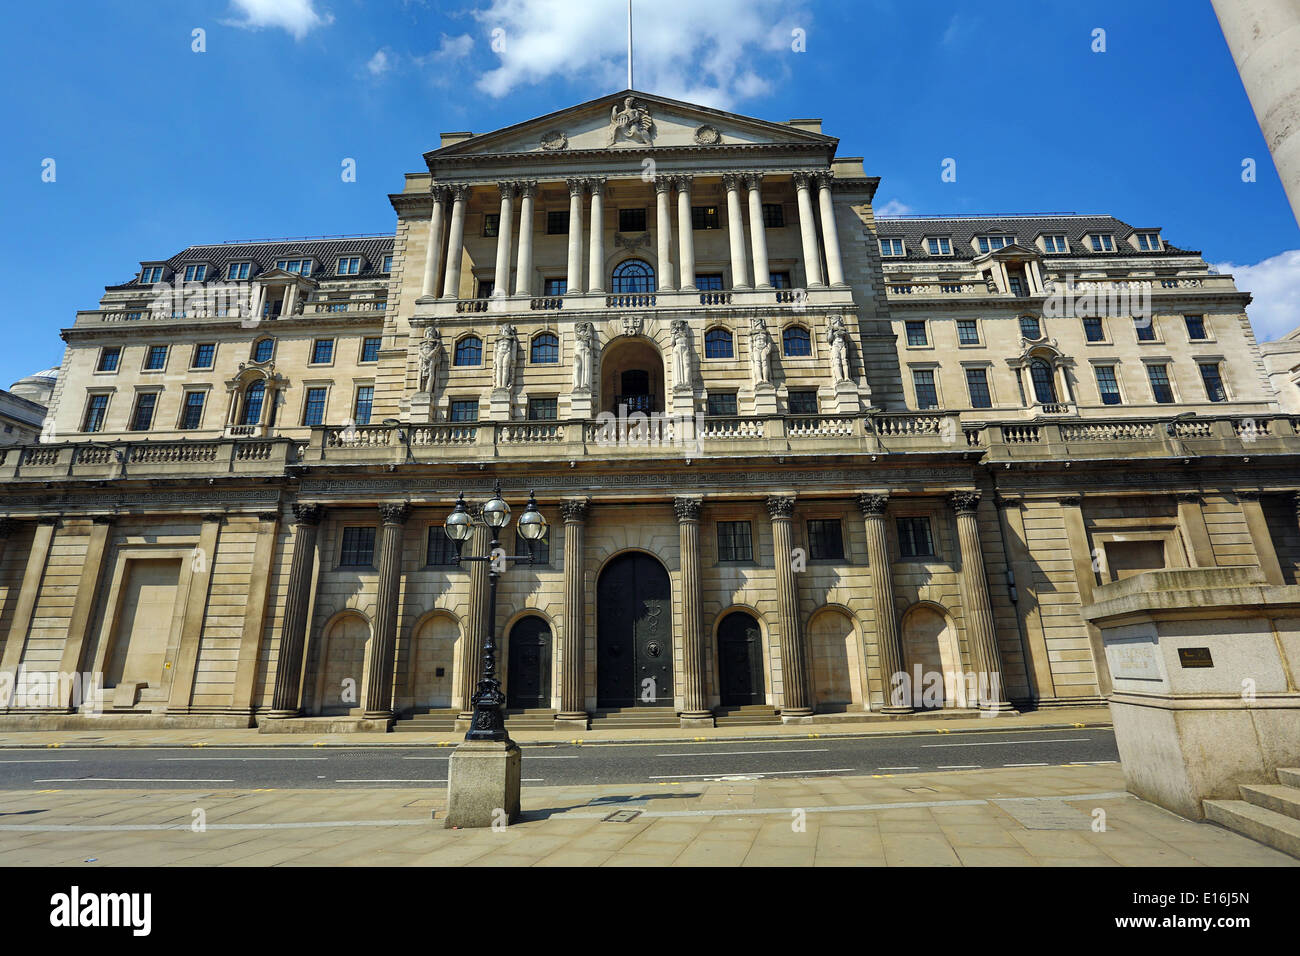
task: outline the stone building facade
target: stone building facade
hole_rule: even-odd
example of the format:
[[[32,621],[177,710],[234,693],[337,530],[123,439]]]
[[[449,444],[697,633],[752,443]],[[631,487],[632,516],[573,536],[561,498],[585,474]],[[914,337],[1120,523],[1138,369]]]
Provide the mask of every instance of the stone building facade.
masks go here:
[[[0,672],[7,678],[5,725],[73,726],[97,706],[118,724],[304,727],[320,716],[343,728],[452,727],[468,712],[489,619],[487,568],[460,562],[441,525],[460,494],[480,507],[497,482],[517,512],[533,491],[550,528],[543,545],[501,577],[495,606],[500,665],[514,725],[588,727],[870,718],[935,707],[1005,711],[1100,701],[1110,685],[1097,634],[1078,613],[1098,584],[1155,567],[1260,565],[1270,581],[1294,583],[1300,566],[1296,409],[1281,403],[1245,315],[1250,296],[1159,232],[1104,216],[876,219],[871,205],[878,183],[813,120],[772,123],[628,90],[488,134],[449,133],[390,199],[398,219],[392,236],[194,246],[141,268],[71,326],[43,443],[0,451]],[[488,528],[477,526],[464,554],[488,553]],[[501,546],[524,555],[511,523]],[[104,688],[95,703],[71,675]]]

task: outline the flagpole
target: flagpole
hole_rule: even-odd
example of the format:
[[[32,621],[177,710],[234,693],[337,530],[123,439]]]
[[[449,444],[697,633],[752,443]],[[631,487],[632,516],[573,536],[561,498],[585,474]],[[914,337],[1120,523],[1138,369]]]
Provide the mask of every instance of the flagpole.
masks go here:
[[[632,18],[632,0],[628,0],[627,7],[627,39],[628,45],[627,68],[627,88],[632,89],[634,85],[633,76],[633,41]]]

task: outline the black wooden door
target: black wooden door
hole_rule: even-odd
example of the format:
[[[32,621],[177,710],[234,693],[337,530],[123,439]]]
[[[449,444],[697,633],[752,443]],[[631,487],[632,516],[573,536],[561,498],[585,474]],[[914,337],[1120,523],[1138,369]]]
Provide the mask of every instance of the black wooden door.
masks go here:
[[[721,704],[726,706],[764,703],[761,633],[758,623],[750,614],[734,611],[722,620],[718,631],[720,691]]]
[[[508,709],[544,708],[550,706],[551,649],[551,634],[549,626],[541,617],[530,615],[519,620],[510,631],[508,650],[507,705]]]
[[[667,572],[658,561],[646,554],[630,553],[613,560],[601,574],[597,587],[597,703],[600,708],[639,706],[673,706],[670,582]]]

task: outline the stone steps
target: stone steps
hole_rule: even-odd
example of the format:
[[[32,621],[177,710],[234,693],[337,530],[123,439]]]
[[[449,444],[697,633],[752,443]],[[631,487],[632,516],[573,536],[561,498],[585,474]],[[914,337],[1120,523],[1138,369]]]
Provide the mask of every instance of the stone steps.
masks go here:
[[[770,705],[744,705],[740,706],[718,707],[715,711],[715,721],[718,726],[746,726],[779,725],[781,721],[774,707]]]
[[[1261,784],[1239,785],[1242,800],[1203,800],[1203,807],[1207,820],[1300,859],[1300,769],[1284,768],[1278,770],[1279,784]]]
[[[646,729],[679,728],[680,723],[676,710],[670,707],[626,707],[607,709],[595,712],[591,717],[590,730]]]

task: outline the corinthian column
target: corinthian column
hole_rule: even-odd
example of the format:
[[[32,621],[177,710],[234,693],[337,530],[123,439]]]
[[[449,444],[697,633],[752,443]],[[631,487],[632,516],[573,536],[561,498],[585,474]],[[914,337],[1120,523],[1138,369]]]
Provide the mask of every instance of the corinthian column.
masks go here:
[[[459,299],[463,251],[465,215],[470,189],[467,184],[457,184],[449,188],[453,200],[448,239],[447,259],[441,297],[445,299]]]
[[[744,220],[740,195],[742,178],[739,174],[727,173],[722,178],[726,193],[728,230],[733,289],[749,288],[749,280],[745,254]]]
[[[289,718],[299,716],[301,704],[299,695],[303,655],[318,530],[325,511],[319,504],[293,504],[294,523],[294,541],[271,708],[268,715],[272,718]]]
[[[533,259],[534,204],[537,185],[536,181],[526,181],[519,185],[520,197],[520,215],[518,256],[514,291],[516,296],[527,296],[531,294]]]
[[[567,279],[566,290],[569,295],[582,294],[582,236],[584,179],[571,178],[566,180],[569,189],[570,201],[568,230]]]
[[[761,190],[762,173],[750,173],[745,176],[748,193],[751,243],[752,247],[754,275],[754,287],[758,289],[771,289],[770,271],[766,238],[766,229],[763,218]]]
[[[809,702],[807,671],[802,641],[795,574],[791,557],[793,548],[792,525],[794,498],[773,496],[767,499],[767,507],[772,522],[774,561],[777,584],[777,600],[782,668],[782,703],[781,714],[783,722],[802,722],[814,714]]]
[[[892,586],[892,565],[889,553],[885,514],[890,496],[883,494],[863,494],[857,499],[864,518],[870,577],[872,588],[884,706],[881,712],[889,714],[909,713],[913,709],[903,695],[902,699],[895,699],[892,682],[895,675],[904,672],[896,609]]]
[[[679,245],[679,288],[686,291],[695,291],[695,255],[691,201],[692,177],[687,175],[673,177],[677,189]]]
[[[684,705],[680,720],[683,727],[714,726],[713,714],[707,705],[705,686],[701,583],[700,578],[699,524],[701,502],[698,498],[678,497],[674,499],[674,507],[679,523],[681,574],[682,634],[684,673]]]
[[[433,204],[429,227],[422,285],[421,298],[438,296],[438,274],[441,268],[442,236],[445,206],[449,192],[447,188],[442,186],[436,186],[432,188]]]
[[[828,281],[831,286],[844,286],[845,282],[831,189],[832,174],[828,171],[817,175],[823,242],[826,253],[826,261]]]
[[[469,561],[469,598],[456,683],[458,700],[453,704],[460,707],[456,728],[460,730],[469,730],[473,715],[472,699],[479,678],[488,618],[489,588],[489,567],[486,561]],[[482,521],[481,506],[469,506],[475,521],[466,556],[488,556],[490,545],[489,529]]]
[[[589,181],[591,194],[590,251],[587,281],[589,293],[603,293],[604,265],[604,254],[603,237],[604,221],[603,202],[606,180],[602,178],[594,178]]]
[[[968,634],[981,687],[979,705],[984,711],[1009,712],[1015,710],[1006,699],[1004,674],[997,643],[978,524],[979,492],[955,492],[950,499],[956,516],[961,562],[961,590]]]
[[[512,182],[498,183],[500,200],[496,256],[494,274],[493,297],[507,297],[510,292],[510,262],[513,226],[513,201],[518,185]]]
[[[803,256],[806,279],[809,288],[823,287],[821,258],[816,235],[816,220],[811,195],[811,191],[815,178],[811,172],[805,171],[793,172],[792,178],[796,187]]]
[[[656,193],[656,230],[658,278],[657,290],[661,292],[672,290],[674,286],[671,258],[672,229],[671,212],[671,191],[673,183],[672,177],[664,176],[656,176],[654,182]]]
[[[392,717],[392,686],[400,597],[403,533],[410,511],[409,503],[389,503],[379,506],[382,522],[378,571],[378,591],[374,634],[369,662],[363,718],[385,720]]]
[[[561,709],[556,718],[556,726],[586,729],[588,718],[585,708],[585,685],[584,652],[586,604],[585,600],[583,555],[585,523],[590,501],[586,498],[562,502],[561,509],[564,525],[563,564],[564,586],[564,622],[562,648]]]

